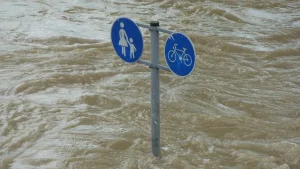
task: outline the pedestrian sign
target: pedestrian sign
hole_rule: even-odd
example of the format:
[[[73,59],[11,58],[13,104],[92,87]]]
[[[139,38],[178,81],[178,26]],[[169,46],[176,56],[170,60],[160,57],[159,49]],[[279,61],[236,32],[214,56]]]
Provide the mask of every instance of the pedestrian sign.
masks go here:
[[[171,71],[175,74],[179,76],[188,76],[193,70],[195,66],[196,56],[194,47],[190,39],[185,35],[181,33],[174,33],[170,35],[165,44],[165,48],[164,51],[166,63],[167,63]]]
[[[113,23],[111,31],[111,40],[114,48],[116,52],[120,57],[122,59],[126,62],[133,63],[139,60],[142,55],[143,51],[143,40],[142,35],[138,27],[135,22],[134,23],[131,19],[125,18],[119,18]]]

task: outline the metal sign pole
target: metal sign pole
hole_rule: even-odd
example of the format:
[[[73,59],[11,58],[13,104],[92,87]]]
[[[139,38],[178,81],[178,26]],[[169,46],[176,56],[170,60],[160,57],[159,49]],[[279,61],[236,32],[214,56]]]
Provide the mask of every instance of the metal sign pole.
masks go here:
[[[191,40],[185,35],[181,33],[176,33],[172,31],[159,28],[159,22],[156,21],[150,22],[150,26],[143,24],[134,22],[128,18],[119,18],[113,23],[111,31],[111,38],[113,47],[120,58],[126,62],[131,63],[135,62],[149,66],[151,69],[151,114],[152,122],[151,120],[152,148],[152,152],[154,156],[158,157],[160,153],[160,94],[159,69],[170,71],[179,76],[185,77],[189,75],[193,70],[195,66],[196,56],[195,49]],[[144,45],[142,35],[138,27],[146,28],[150,30],[151,52],[151,62],[139,59],[142,55]],[[171,34],[166,42],[164,52],[165,57],[168,67],[159,64],[159,32]]]
[[[159,74],[159,70],[156,66],[151,68],[151,106],[152,122],[151,127],[152,125],[152,132],[151,130],[152,136],[152,152],[154,156],[158,157],[160,152],[160,93]],[[159,33],[156,29],[151,29],[150,42],[151,40],[151,64],[154,65],[158,65],[159,63]],[[159,22],[155,21],[154,22],[150,22],[150,26],[153,27],[159,27]]]

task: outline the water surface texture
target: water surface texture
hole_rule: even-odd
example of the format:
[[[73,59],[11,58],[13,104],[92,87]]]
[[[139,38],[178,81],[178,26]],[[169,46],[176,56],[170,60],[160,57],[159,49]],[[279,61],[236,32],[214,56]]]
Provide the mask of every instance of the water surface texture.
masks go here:
[[[188,0],[184,1],[172,0],[41,0],[0,0],[0,169],[88,169],[93,168],[102,169],[183,169],[213,168],[218,169],[300,169],[300,0],[238,0]],[[185,33],[191,38],[196,49],[196,67],[191,75],[185,78],[178,77],[169,72],[161,71],[161,158],[155,158],[151,153],[150,68],[139,64],[127,64],[117,56],[110,41],[111,26],[115,19],[126,16],[137,22],[147,24],[151,21],[158,20],[162,28]],[[141,29],[145,45],[142,59],[149,60],[150,36],[148,29]],[[162,33],[160,37],[161,64],[165,64],[163,53],[164,43],[168,35]]]

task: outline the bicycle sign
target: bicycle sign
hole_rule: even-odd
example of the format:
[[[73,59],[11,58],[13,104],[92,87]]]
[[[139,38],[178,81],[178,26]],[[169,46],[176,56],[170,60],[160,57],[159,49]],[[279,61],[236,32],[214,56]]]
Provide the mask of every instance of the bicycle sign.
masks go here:
[[[179,76],[188,76],[193,70],[195,66],[195,60],[196,60],[195,56],[196,56],[194,47],[191,41],[188,37],[183,34],[179,33],[174,33],[169,36],[169,37],[166,42],[165,47],[165,51],[164,49],[166,63],[167,63],[171,71],[175,74]]]
[[[177,44],[174,44],[173,49],[168,52],[168,58],[170,62],[175,62],[178,57],[179,61],[181,61],[182,64],[183,62],[186,66],[190,66],[192,63],[192,59],[190,55],[188,54],[186,54],[186,48],[182,48],[184,49],[182,50],[177,49]],[[181,52],[181,54],[178,53]]]

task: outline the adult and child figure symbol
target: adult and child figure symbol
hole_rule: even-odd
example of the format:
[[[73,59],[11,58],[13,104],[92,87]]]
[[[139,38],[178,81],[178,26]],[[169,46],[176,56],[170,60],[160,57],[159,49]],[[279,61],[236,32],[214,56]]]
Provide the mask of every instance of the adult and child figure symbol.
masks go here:
[[[136,49],[133,43],[133,39],[131,38],[128,39],[128,37],[126,31],[124,29],[124,23],[122,22],[121,21],[120,25],[119,38],[120,36],[119,44],[122,48],[122,54],[123,54],[125,58],[126,56],[126,49],[129,45],[130,51],[130,58],[135,58],[134,52],[135,54],[136,50]]]

